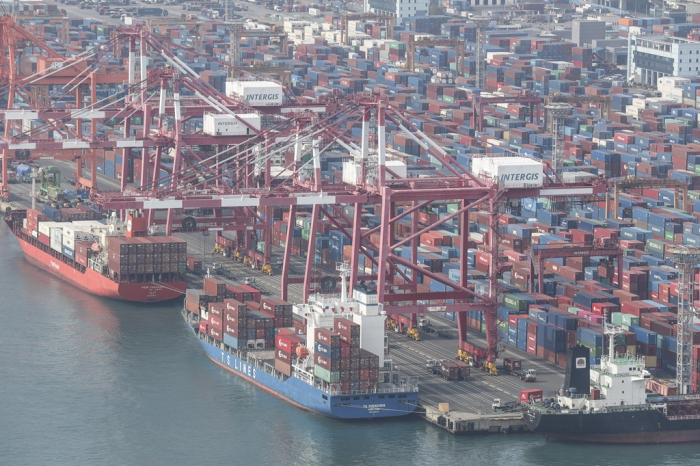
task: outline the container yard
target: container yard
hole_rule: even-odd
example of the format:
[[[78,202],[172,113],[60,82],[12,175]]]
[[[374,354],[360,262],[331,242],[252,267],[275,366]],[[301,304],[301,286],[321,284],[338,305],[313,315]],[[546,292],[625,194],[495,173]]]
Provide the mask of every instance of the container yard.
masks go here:
[[[416,403],[391,412],[416,413],[452,432],[522,430],[524,407],[537,403],[524,391],[541,389],[545,399],[558,394],[571,363],[571,348],[586,348],[585,370],[616,365],[614,354],[635,358],[633,366],[648,372],[642,392],[667,397],[697,394],[700,380],[700,328],[693,315],[700,239],[700,73],[682,65],[682,51],[700,53],[700,15],[660,11],[653,17],[564,5],[558,14],[546,4],[522,4],[507,13],[468,13],[466,2],[452,2],[429,16],[399,17],[311,10],[229,22],[205,12],[156,20],[137,10],[121,24],[59,16],[54,4],[34,2],[30,10],[0,19],[0,35],[7,45],[2,72],[2,196],[5,218],[31,263],[45,263],[94,271],[97,277],[69,281],[95,294],[95,280],[107,280],[118,288],[151,281],[184,300],[182,313],[210,360],[309,410],[343,418],[382,417],[390,411],[373,410],[356,415],[319,406],[315,395],[336,397],[404,390]],[[668,49],[670,67],[664,73],[636,57]],[[562,20],[568,24],[548,31],[531,25]],[[254,379],[244,364],[263,372],[268,379]],[[583,391],[595,402],[596,387]],[[16,90],[31,87],[31,99]]]

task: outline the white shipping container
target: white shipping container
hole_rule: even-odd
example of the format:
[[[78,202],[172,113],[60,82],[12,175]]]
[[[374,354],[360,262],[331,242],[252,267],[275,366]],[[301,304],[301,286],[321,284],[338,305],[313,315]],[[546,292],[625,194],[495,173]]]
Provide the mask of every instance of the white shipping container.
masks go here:
[[[79,229],[85,231],[89,231],[93,228],[105,228],[106,224],[98,220],[77,220],[72,222],[73,229]]]
[[[309,8],[308,11],[309,14],[314,17],[317,17],[321,16],[320,10],[315,8]]]
[[[543,163],[524,157],[475,157],[472,162],[472,172],[478,176],[484,176],[488,179],[499,184],[500,188],[509,188],[542,187],[544,179]]]
[[[74,250],[75,248],[75,242],[74,238],[72,238],[64,234],[62,244],[67,247]]]
[[[50,229],[50,234],[49,236],[51,240],[56,240],[62,243],[63,233],[63,232],[62,228],[58,227],[53,227],[51,228]]]
[[[64,236],[69,237],[78,241],[85,241],[89,240],[93,237],[90,233],[90,225],[78,225],[74,223],[70,223],[63,226]]]
[[[359,164],[356,164],[354,160],[343,161],[343,182],[348,184],[355,185],[360,177],[361,173],[361,168]]]
[[[225,115],[205,113],[203,121],[203,133],[213,136],[243,136],[256,134],[253,130],[238,119],[243,120],[257,130],[261,130],[261,119],[259,115],[253,114],[238,114],[237,118],[231,115]]]
[[[38,229],[39,233],[43,234],[49,237],[50,237],[51,233],[50,234],[50,229],[57,226],[59,224],[56,222],[39,222],[39,226]]]
[[[230,80],[226,82],[226,94],[230,97],[236,96],[252,107],[269,106],[282,106],[284,93],[281,85],[273,82],[263,81],[240,81]]]
[[[50,240],[50,248],[58,252],[62,253],[63,249],[63,245],[61,240],[52,238]]]
[[[401,178],[407,178],[407,166],[405,162],[401,160],[386,160],[386,168],[390,170],[394,173]],[[388,173],[386,175],[386,179],[393,179],[395,178],[392,174]]]

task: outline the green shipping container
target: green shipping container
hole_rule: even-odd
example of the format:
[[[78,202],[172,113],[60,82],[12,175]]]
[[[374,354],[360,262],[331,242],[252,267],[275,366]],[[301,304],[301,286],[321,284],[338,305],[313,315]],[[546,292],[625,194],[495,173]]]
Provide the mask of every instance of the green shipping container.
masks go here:
[[[486,333],[486,329],[485,324],[483,321],[481,324],[480,332],[484,334]]]
[[[674,241],[674,234],[673,232],[665,231],[665,239],[669,241]]]
[[[639,317],[628,314],[621,313],[622,315],[622,325],[633,326],[639,326],[640,324],[640,319]]]
[[[662,242],[661,240],[655,239],[651,239],[647,241],[646,246],[647,251],[661,253],[659,254],[664,254],[665,250],[666,243]]]
[[[450,214],[455,213],[458,209],[459,211],[458,205],[459,204],[448,204],[447,207],[447,213]]]
[[[451,104],[454,104],[454,97],[448,96],[443,95],[442,98],[443,102]]]
[[[579,309],[580,308],[572,307],[568,307],[567,310],[570,313],[574,315],[578,315]]]
[[[619,312],[614,312],[612,313],[611,314],[611,320],[613,324],[618,325],[623,325],[622,318],[623,313]]]
[[[529,302],[527,299],[516,296],[512,294],[504,294],[504,305],[512,309],[516,310],[520,312],[527,311],[529,307]]]
[[[320,366],[316,365],[315,364],[314,371],[315,376],[325,381],[330,383],[330,371]]]
[[[302,229],[302,231],[301,235],[303,239],[308,240],[309,240],[310,234],[310,229]]]
[[[321,379],[329,383],[340,383],[340,372],[331,372],[321,366],[315,365],[314,368],[314,374]]]

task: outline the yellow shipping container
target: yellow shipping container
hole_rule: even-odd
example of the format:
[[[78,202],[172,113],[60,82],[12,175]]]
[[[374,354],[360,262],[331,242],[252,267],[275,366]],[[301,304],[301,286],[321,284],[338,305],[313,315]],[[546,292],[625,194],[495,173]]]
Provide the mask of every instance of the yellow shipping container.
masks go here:
[[[657,362],[657,356],[645,356],[645,367],[650,368],[656,368]]]

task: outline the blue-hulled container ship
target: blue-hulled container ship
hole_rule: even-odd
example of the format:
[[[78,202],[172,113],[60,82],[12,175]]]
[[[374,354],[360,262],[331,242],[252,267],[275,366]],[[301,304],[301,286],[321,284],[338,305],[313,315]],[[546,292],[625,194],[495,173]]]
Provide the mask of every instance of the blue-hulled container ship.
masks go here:
[[[243,301],[243,297],[235,294],[235,287],[227,287],[207,277],[204,287],[210,294],[188,290],[183,316],[208,357],[216,364],[266,391],[306,410],[340,419],[367,419],[404,416],[413,413],[418,406],[418,379],[394,371],[386,346],[384,317],[373,290],[355,289],[351,298],[342,290],[340,295],[316,295],[306,304],[293,306],[280,300],[263,299],[260,304]],[[297,322],[302,321],[303,325],[280,327],[291,324],[290,311],[295,315]],[[344,275],[341,289],[346,290]]]

